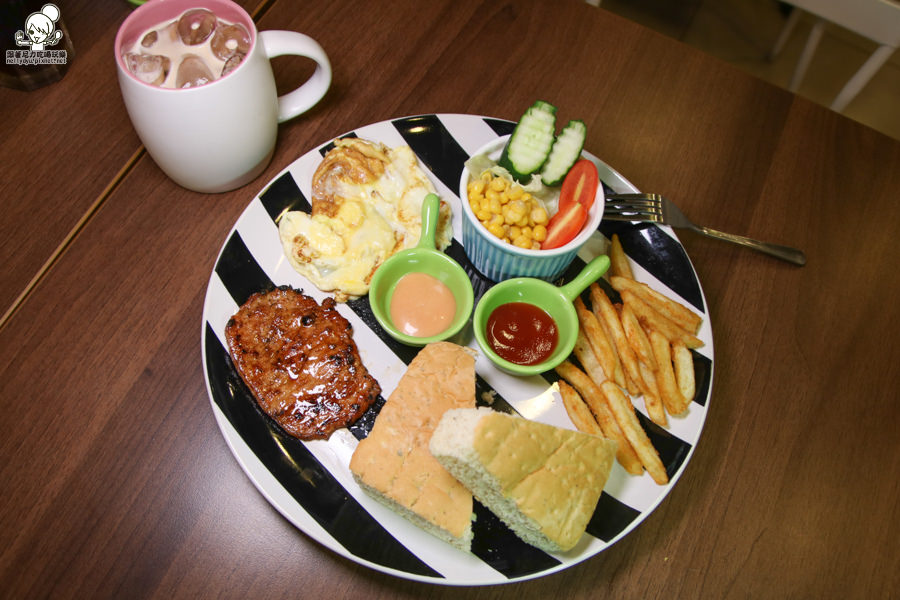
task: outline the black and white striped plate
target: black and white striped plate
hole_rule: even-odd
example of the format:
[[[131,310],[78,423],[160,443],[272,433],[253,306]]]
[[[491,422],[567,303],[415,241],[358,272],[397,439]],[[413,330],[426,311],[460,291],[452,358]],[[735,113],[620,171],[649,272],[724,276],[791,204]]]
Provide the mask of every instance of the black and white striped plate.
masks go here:
[[[233,367],[224,343],[224,328],[229,318],[252,293],[279,285],[292,285],[321,301],[326,296],[291,268],[282,252],[275,220],[286,210],[309,210],[311,178],[324,153],[332,146],[330,142],[298,158],[252,200],[226,239],[209,280],[203,315],[202,350],[207,386],[216,420],[233,454],[256,487],[281,514],[306,534],[337,553],[376,570],[409,579],[448,585],[482,585],[524,580],[560,571],[599,553],[634,529],[665,497],[685,469],[704,424],[713,376],[713,345],[705,298],[692,265],[671,229],[654,225],[604,222],[565,276],[571,276],[596,254],[604,252],[608,237],[617,232],[632,263],[636,278],[689,305],[706,318],[698,336],[706,345],[694,354],[698,391],[686,417],[671,420],[668,429],[660,428],[644,417],[642,401],[636,400],[639,416],[667,468],[671,483],[659,487],[647,476],[631,476],[616,464],[585,535],[575,549],[565,554],[548,554],[522,542],[476,500],[472,553],[464,553],[430,535],[366,496],[354,482],[347,466],[358,441],[368,434],[384,398],[388,397],[418,349],[399,344],[379,329],[366,297],[338,306],[351,323],[362,360],[384,391],[381,399],[358,423],[333,435],[328,441],[301,442],[285,434],[261,412]],[[380,122],[346,133],[392,146],[410,145],[442,197],[453,205],[455,238],[448,252],[470,272],[477,298],[493,284],[471,266],[460,243],[462,214],[457,186],[468,155],[494,138],[511,133],[513,122],[461,114],[431,114]],[[553,372],[525,379],[504,375],[481,356],[476,363],[478,403],[491,402],[491,407],[558,426],[573,427],[560,401]],[[636,191],[633,185],[593,156],[607,191]]]

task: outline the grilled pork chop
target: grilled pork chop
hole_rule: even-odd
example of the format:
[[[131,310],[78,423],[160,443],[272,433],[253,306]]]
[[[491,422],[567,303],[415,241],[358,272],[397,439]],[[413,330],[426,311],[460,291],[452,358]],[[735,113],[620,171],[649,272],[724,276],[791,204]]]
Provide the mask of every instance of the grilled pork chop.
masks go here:
[[[271,291],[252,295],[229,321],[225,330],[228,347],[237,370],[252,392],[262,410],[272,418],[288,433],[303,440],[327,438],[336,430],[356,421],[380,395],[380,386],[363,365],[352,337],[352,325],[336,310],[333,298],[326,298],[321,305],[301,291],[285,286]]]

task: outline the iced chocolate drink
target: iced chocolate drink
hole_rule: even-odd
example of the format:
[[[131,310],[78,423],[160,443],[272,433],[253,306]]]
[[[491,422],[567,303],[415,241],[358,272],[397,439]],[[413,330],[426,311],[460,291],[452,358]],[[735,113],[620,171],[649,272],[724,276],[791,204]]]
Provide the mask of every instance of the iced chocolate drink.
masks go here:
[[[176,20],[159,24],[144,32],[134,44],[123,52],[125,64],[135,77],[151,85],[168,88],[190,88],[204,85],[228,74],[238,66],[249,51],[251,40],[250,34],[243,25],[230,23],[218,18],[209,10],[199,8],[186,11]]]

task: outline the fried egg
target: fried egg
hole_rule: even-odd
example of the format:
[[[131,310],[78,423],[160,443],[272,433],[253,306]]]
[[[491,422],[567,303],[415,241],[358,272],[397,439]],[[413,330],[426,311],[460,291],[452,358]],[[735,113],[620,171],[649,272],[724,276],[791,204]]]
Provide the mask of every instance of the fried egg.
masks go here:
[[[434,186],[419,166],[415,155],[408,146],[390,148],[379,143],[355,138],[335,140],[335,147],[327,153],[313,175],[311,212],[293,211],[283,214],[279,222],[279,234],[285,254],[292,267],[322,291],[335,293],[335,300],[344,301],[367,294],[373,274],[381,263],[398,251],[416,246],[420,238],[422,204],[426,195],[435,192]],[[442,200],[436,236],[437,247],[442,250],[450,245],[452,234],[450,206]]]

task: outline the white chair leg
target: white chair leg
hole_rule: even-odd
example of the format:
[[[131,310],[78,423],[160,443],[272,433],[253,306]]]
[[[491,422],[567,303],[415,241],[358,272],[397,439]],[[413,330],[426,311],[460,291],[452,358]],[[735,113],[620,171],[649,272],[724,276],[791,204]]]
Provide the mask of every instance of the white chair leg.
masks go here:
[[[818,19],[815,23],[810,33],[806,43],[789,84],[788,89],[796,93],[805,74],[821,38],[825,24],[824,20]]]
[[[787,41],[792,33],[802,14],[803,10],[799,8],[795,7],[791,12],[774,45],[768,55],[769,61],[774,60],[783,49]]]
[[[886,45],[881,45],[872,54],[862,66],[846,84],[836,97],[830,107],[833,111],[842,112],[850,102],[869,81],[890,57],[896,49]]]

